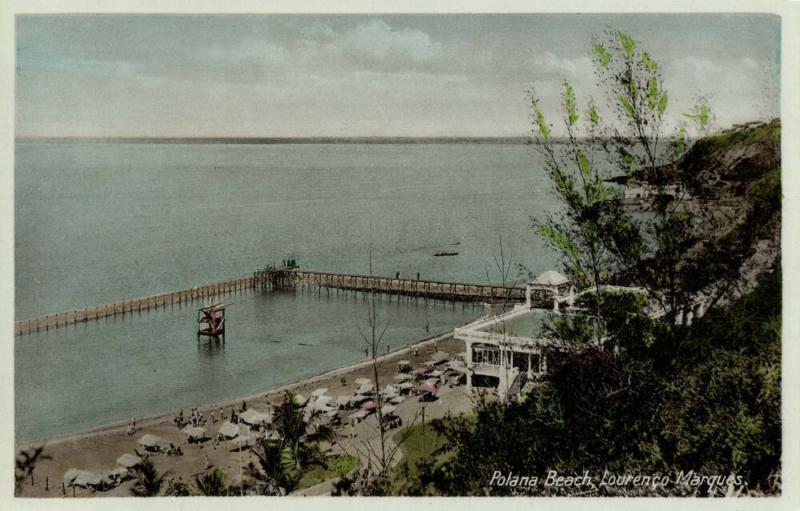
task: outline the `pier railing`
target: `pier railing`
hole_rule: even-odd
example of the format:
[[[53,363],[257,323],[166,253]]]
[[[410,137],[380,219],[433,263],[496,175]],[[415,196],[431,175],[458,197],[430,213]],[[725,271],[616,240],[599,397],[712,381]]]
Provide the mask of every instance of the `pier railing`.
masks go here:
[[[363,292],[373,292],[421,297],[449,301],[519,301],[525,299],[525,289],[520,287],[509,287],[440,281],[393,278],[389,277],[358,275],[293,270],[288,272],[294,285],[301,285],[348,290]]]
[[[524,288],[425,280],[391,278],[387,277],[304,271],[296,269],[258,270],[251,276],[226,280],[182,290],[162,293],[147,297],[128,299],[113,303],[53,314],[15,322],[15,335],[24,335],[114,317],[123,317],[162,307],[187,304],[202,300],[216,300],[227,294],[249,291],[281,291],[294,289],[299,286],[316,287],[320,289],[339,289],[349,291],[369,293],[383,293],[446,301],[478,302],[483,301],[521,301],[525,299]]]
[[[15,322],[15,335],[22,335],[39,332],[111,317],[123,317],[141,313],[150,309],[195,302],[199,300],[216,299],[231,293],[249,290],[254,288],[254,277],[246,277],[227,280],[177,291],[162,293],[147,297],[129,299],[118,302],[81,309],[63,312]]]

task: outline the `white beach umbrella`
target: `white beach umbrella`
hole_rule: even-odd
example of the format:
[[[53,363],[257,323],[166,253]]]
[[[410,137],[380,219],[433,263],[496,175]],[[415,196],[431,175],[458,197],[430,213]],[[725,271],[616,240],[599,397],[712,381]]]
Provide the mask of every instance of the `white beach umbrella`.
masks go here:
[[[351,406],[355,406],[371,399],[369,396],[361,395],[362,394],[357,394],[350,398],[350,402],[349,402]]]
[[[249,409],[239,414],[239,418],[244,422],[251,425],[262,425],[271,422],[271,418],[268,414],[260,412],[254,409]]]
[[[145,434],[138,440],[138,444],[146,449],[160,448],[163,443],[163,439],[155,435],[151,434]]]
[[[323,411],[325,409],[331,407],[330,402],[334,400],[331,396],[320,396],[313,404],[313,408],[317,410]]]
[[[395,381],[400,382],[408,381],[413,379],[413,375],[412,375],[408,373],[402,373],[395,375],[393,378]]]
[[[226,420],[218,430],[218,434],[226,438],[233,438],[238,435],[239,429],[236,425]]]
[[[366,383],[361,385],[357,391],[358,394],[367,394],[372,392],[376,389],[372,383]]]
[[[130,468],[137,465],[142,462],[142,459],[138,456],[129,453],[125,453],[116,459],[117,463],[123,467]]]
[[[64,484],[68,486],[72,484],[75,479],[79,476],[82,471],[78,469],[74,468],[69,468],[65,473],[63,477]]]
[[[371,379],[367,378],[358,378],[354,380],[355,385],[362,385],[369,384],[371,383]]]
[[[206,428],[198,426],[186,426],[180,431],[184,434],[190,439],[200,439],[205,438],[206,434]]]
[[[77,477],[72,481],[72,485],[87,488],[100,485],[103,479],[100,474],[88,471],[81,470]]]
[[[449,359],[449,355],[445,352],[439,351],[432,354],[430,359],[426,363],[426,365],[434,366],[439,364]]]

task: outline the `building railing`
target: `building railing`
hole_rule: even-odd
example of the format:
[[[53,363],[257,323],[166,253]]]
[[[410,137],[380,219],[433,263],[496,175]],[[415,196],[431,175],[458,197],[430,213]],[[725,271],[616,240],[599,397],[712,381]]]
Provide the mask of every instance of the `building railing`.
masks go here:
[[[483,363],[473,363],[470,368],[477,374],[487,376],[500,377],[500,373],[503,368],[498,365]]]

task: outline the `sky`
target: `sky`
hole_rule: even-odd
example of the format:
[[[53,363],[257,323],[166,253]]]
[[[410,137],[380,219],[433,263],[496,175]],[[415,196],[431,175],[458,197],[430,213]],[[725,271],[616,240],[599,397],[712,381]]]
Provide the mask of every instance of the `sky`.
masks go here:
[[[590,56],[592,37],[614,28],[630,33],[660,63],[670,98],[669,121],[674,124],[702,95],[710,101],[717,127],[779,116],[780,62],[780,17],[769,15],[581,15],[577,14],[469,15],[224,15],[215,16],[29,15],[16,18],[16,136],[127,136],[150,137],[254,136],[524,136],[530,132],[529,90],[535,89],[546,115],[556,115],[561,81],[566,78],[573,83],[580,102],[605,93],[597,86]]]

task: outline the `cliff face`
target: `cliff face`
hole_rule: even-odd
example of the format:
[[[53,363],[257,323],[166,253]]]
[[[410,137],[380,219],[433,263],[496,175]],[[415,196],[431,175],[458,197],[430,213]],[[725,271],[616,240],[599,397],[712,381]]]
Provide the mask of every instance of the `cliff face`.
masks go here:
[[[780,122],[773,121],[768,123],[753,123],[701,139],[681,158],[652,172],[639,172],[633,179],[653,189],[667,190],[673,188],[681,191],[674,194],[676,210],[693,214],[693,236],[697,241],[684,253],[680,267],[686,287],[698,302],[702,302],[706,307],[724,304],[750,291],[762,273],[780,266],[781,187]],[[642,210],[650,209],[652,197],[634,203]],[[651,262],[647,260],[642,262],[645,268]]]
[[[701,294],[713,298],[713,302],[723,304],[752,290],[759,275],[780,265],[781,188],[780,121],[753,124],[719,133],[698,141],[672,168],[672,180],[682,183],[693,198],[687,206],[697,217],[705,239],[700,246],[716,245],[719,254],[741,254],[743,258],[737,272],[738,278],[723,283],[719,282],[705,289]]]
[[[693,196],[715,196],[729,198],[746,196],[750,184],[757,181],[780,168],[780,137],[781,127],[778,119],[767,123],[756,124],[729,130],[701,139],[679,160],[674,165],[675,177],[688,187]]]

